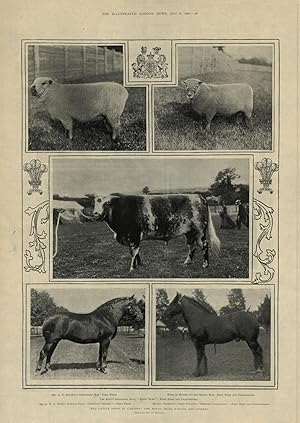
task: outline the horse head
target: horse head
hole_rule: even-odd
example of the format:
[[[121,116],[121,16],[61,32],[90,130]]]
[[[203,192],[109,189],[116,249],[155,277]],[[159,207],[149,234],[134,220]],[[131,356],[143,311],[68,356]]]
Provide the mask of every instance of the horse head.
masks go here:
[[[142,321],[143,319],[143,315],[140,308],[137,304],[133,294],[132,296],[128,298],[129,302],[126,308],[126,312],[136,320],[138,321]]]
[[[182,309],[181,306],[182,295],[180,293],[176,293],[176,295],[165,311],[163,317],[168,318],[170,318],[180,313]]]

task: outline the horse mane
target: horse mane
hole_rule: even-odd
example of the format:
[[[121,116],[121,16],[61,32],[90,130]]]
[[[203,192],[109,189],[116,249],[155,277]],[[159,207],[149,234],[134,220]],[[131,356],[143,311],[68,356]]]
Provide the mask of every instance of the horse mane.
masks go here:
[[[212,314],[217,315],[217,314],[213,307],[206,303],[200,300],[197,300],[193,298],[187,296],[183,296],[191,302],[196,306],[199,308],[203,309],[210,314]]]
[[[123,301],[128,300],[128,297],[117,297],[119,298],[115,298],[110,300],[106,302],[97,308],[108,307],[115,304],[116,303]]]

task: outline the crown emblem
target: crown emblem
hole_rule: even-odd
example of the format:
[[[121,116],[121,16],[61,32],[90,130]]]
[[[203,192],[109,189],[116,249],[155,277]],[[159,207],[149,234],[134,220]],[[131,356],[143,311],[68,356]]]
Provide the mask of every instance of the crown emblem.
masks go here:
[[[46,165],[42,164],[41,164],[40,160],[36,159],[32,159],[30,162],[25,164],[23,168],[23,170],[27,172],[30,176],[30,180],[28,181],[32,188],[28,190],[28,194],[30,195],[34,192],[38,192],[42,195],[43,191],[39,189],[39,188],[41,184],[41,177],[48,169]]]
[[[169,77],[167,72],[168,68],[168,64],[166,61],[166,56],[160,53],[161,47],[154,47],[151,52],[147,54],[147,47],[141,47],[141,52],[136,58],[136,62],[132,64],[133,72],[133,77],[138,78],[159,78],[163,79]]]
[[[269,158],[263,158],[260,162],[256,162],[255,167],[255,169],[259,171],[261,176],[261,180],[260,178],[259,181],[262,185],[262,187],[257,191],[261,194],[264,191],[269,191],[272,195],[273,191],[269,186],[272,184],[272,176],[274,172],[279,170],[279,167],[277,163],[273,163],[271,159]]]

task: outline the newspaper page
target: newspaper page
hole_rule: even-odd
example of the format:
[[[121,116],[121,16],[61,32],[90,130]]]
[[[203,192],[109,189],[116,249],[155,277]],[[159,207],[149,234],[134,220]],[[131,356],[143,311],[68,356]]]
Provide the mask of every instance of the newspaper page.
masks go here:
[[[292,423],[297,421],[297,237],[298,228],[297,187],[297,21],[297,1],[171,1],[167,2],[11,1],[2,5],[2,59],[1,71],[2,131],[1,264],[2,281],[1,310],[1,415],[4,422],[139,421],[226,421]]]

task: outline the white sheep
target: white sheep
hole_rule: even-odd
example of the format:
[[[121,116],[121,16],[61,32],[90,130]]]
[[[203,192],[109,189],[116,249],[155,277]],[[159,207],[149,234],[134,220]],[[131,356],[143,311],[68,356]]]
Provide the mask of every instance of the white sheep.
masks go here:
[[[211,122],[215,115],[230,116],[239,112],[243,112],[246,124],[250,124],[253,108],[253,91],[249,84],[243,83],[225,84],[219,85],[207,84],[197,79],[192,78],[181,82],[185,88],[187,97],[191,100],[192,109],[199,115],[205,115],[207,121],[206,130],[209,131]]]
[[[114,140],[120,135],[120,118],[125,106],[128,96],[128,91],[122,85],[112,82],[87,83],[79,84],[61,84],[48,77],[37,77],[31,86],[31,94],[39,99],[45,106],[52,119],[56,119],[60,121],[68,132],[70,142],[73,138],[73,120],[84,122],[94,121],[104,117],[106,121],[112,128],[112,139]]]

